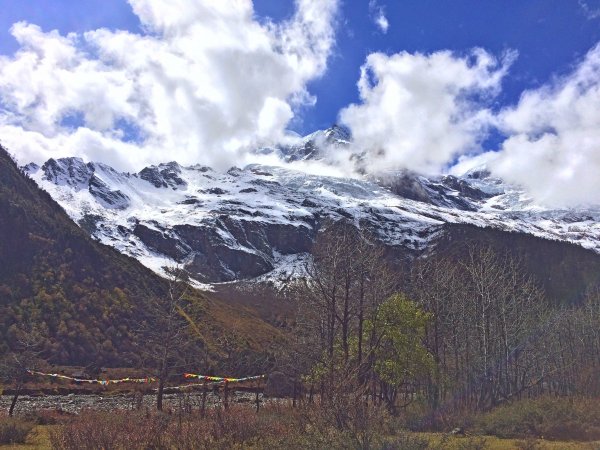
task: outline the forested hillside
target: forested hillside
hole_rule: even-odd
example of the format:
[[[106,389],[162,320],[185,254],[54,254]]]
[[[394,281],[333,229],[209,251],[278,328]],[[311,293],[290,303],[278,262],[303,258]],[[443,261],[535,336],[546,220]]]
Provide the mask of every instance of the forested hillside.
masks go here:
[[[456,259],[466,256],[466,251],[470,246],[490,247],[500,254],[506,253],[519,262],[519,267],[522,273],[535,279],[544,292],[545,300],[555,305],[569,305],[581,302],[589,290],[600,283],[600,255],[593,251],[572,243],[540,238],[530,234],[479,227],[467,224],[446,224],[435,245],[435,253],[449,255]]]

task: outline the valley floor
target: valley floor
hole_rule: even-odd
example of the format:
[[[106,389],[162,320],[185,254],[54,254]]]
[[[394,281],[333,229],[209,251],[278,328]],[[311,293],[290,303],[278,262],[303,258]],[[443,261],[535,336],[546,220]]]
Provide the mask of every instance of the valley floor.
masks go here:
[[[547,450],[595,450],[600,449],[600,441],[590,442],[544,441],[546,440],[526,441],[515,439],[502,439],[492,436],[460,437],[450,437],[441,433],[411,433],[412,436],[429,440],[430,449],[449,450],[456,450],[468,448],[478,448],[488,450],[503,450],[524,449]],[[26,444],[16,445],[0,445],[0,449],[27,450],[48,450],[52,449],[49,438],[49,431],[53,426],[37,426],[29,436]],[[466,447],[470,442],[474,445],[478,443],[483,443],[482,447]],[[260,447],[251,447],[253,448],[260,449]]]
[[[455,450],[464,449],[471,438],[474,446],[478,442],[482,442],[482,447],[466,447],[469,448],[479,448],[487,450],[531,449],[540,450],[595,450],[600,449],[600,441],[592,442],[560,441],[536,440],[508,439],[503,439],[493,436],[457,437],[449,437],[442,433],[410,433],[417,436],[425,438],[429,440],[429,444],[432,449]]]

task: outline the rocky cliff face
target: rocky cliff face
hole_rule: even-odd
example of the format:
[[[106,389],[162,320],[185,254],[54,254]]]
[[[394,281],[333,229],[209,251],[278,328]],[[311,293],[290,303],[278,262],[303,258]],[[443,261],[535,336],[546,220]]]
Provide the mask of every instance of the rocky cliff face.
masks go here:
[[[214,283],[246,279],[288,276],[300,272],[317,232],[327,221],[344,219],[368,230],[397,254],[399,258],[413,256],[430,249],[448,235],[449,227],[462,224],[501,232],[520,233],[544,239],[570,243],[600,253],[600,210],[548,210],[535,205],[523,192],[494,178],[485,169],[475,170],[460,177],[442,176],[429,178],[406,172],[387,173],[377,178],[340,178],[310,175],[285,168],[254,165],[218,172],[204,166],[182,167],[175,162],[148,167],[136,174],[121,173],[103,164],[84,162],[76,157],[47,161],[41,168],[31,164],[25,168],[32,178],[61,204],[72,218],[99,240],[113,246],[158,272],[166,265],[184,264],[200,283]],[[280,147],[285,159],[319,158],[321,144],[345,146],[349,138],[342,129],[334,128],[309,135],[297,147]]]
[[[57,161],[53,159],[48,160],[41,168],[44,174],[44,178],[49,181],[58,186],[65,186],[77,192],[83,190],[87,190],[94,198],[97,202],[107,209],[123,209],[129,207],[129,197],[117,189],[113,191],[110,187],[102,178],[118,177],[119,175],[115,170],[110,167],[100,163],[85,163],[81,158],[63,158]],[[32,173],[38,170],[37,166],[33,165],[29,165],[24,168],[28,173]]]

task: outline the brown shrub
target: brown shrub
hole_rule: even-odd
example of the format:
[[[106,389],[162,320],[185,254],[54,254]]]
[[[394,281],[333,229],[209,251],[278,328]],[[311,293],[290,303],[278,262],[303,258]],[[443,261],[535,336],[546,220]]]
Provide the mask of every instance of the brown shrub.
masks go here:
[[[402,437],[402,446],[410,441],[413,447],[399,446],[401,437],[385,446],[387,436],[400,436],[392,425],[384,408],[367,407],[363,402],[355,405],[344,415],[339,408],[325,408],[315,405],[305,405],[295,408],[274,404],[263,407],[258,414],[249,406],[235,405],[226,410],[217,408],[207,410],[204,416],[197,413],[189,414],[144,414],[128,411],[104,413],[96,412],[86,412],[66,423],[50,431],[52,447],[60,450],[89,449],[149,449],[176,448],[181,450],[246,448],[271,449],[375,448],[423,448],[421,440],[410,439],[406,436]]]
[[[456,450],[484,450],[488,447],[486,438],[477,436],[473,436],[463,440],[459,441],[455,446]]]
[[[383,443],[381,450],[425,450],[430,448],[430,444],[427,438],[422,437],[408,433],[401,433],[389,441]]]
[[[516,449],[519,450],[542,450],[545,448],[542,443],[535,439],[531,438],[526,438],[528,439],[517,441],[515,443]]]
[[[34,427],[34,424],[30,422],[15,418],[1,417],[0,420],[0,445],[11,444],[22,444],[26,442],[27,437]]]
[[[170,418],[163,415],[145,415],[133,413],[114,412],[108,413],[86,412],[64,425],[50,431],[50,440],[53,448],[60,450],[89,449],[96,449],[101,448],[105,450],[122,449],[162,448],[162,440]]]
[[[477,422],[477,427],[486,434],[490,434],[502,437],[515,438],[542,437],[546,439],[587,441],[600,439],[600,403],[597,399],[544,397],[544,398],[521,400],[498,408],[480,417]]]
[[[61,410],[52,410],[44,410],[32,411],[25,413],[22,417],[24,420],[35,424],[36,425],[53,425],[62,424],[68,422],[73,417],[73,413],[66,412]]]
[[[197,449],[227,449],[238,445],[259,443],[264,440],[275,443],[293,434],[298,422],[291,418],[292,414],[282,414],[283,408],[264,408],[259,415],[251,408],[240,406],[233,406],[226,410],[220,409],[208,409],[204,417],[195,414],[187,415],[143,414],[133,412],[114,412],[108,413],[86,412],[64,425],[51,430],[50,435],[52,446],[59,450],[89,449],[137,449],[158,448]]]

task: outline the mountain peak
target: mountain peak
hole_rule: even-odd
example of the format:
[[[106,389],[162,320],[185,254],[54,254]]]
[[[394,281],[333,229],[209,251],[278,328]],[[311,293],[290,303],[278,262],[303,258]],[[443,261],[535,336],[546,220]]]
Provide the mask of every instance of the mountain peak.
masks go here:
[[[349,129],[343,126],[335,124],[324,132],[328,139],[340,141],[351,142],[351,133]]]
[[[338,125],[334,125],[326,130],[318,130],[308,135],[304,136],[298,144],[278,146],[278,150],[283,160],[289,162],[304,160],[322,159],[324,150],[331,146],[337,147],[349,145],[351,139],[350,132],[344,127]],[[267,149],[261,149],[263,153]]]
[[[83,159],[76,157],[66,157],[64,158],[54,159],[52,158],[43,164],[41,168],[44,174],[44,178],[57,185],[67,185],[72,187],[77,190],[80,190],[88,187],[90,179],[94,173],[94,169],[84,162]]]
[[[176,161],[166,163],[162,163],[157,166],[152,165],[141,170],[138,174],[140,178],[150,183],[158,188],[167,188],[169,187],[175,190],[187,187],[187,182],[180,177],[181,172],[182,170],[180,165]]]

